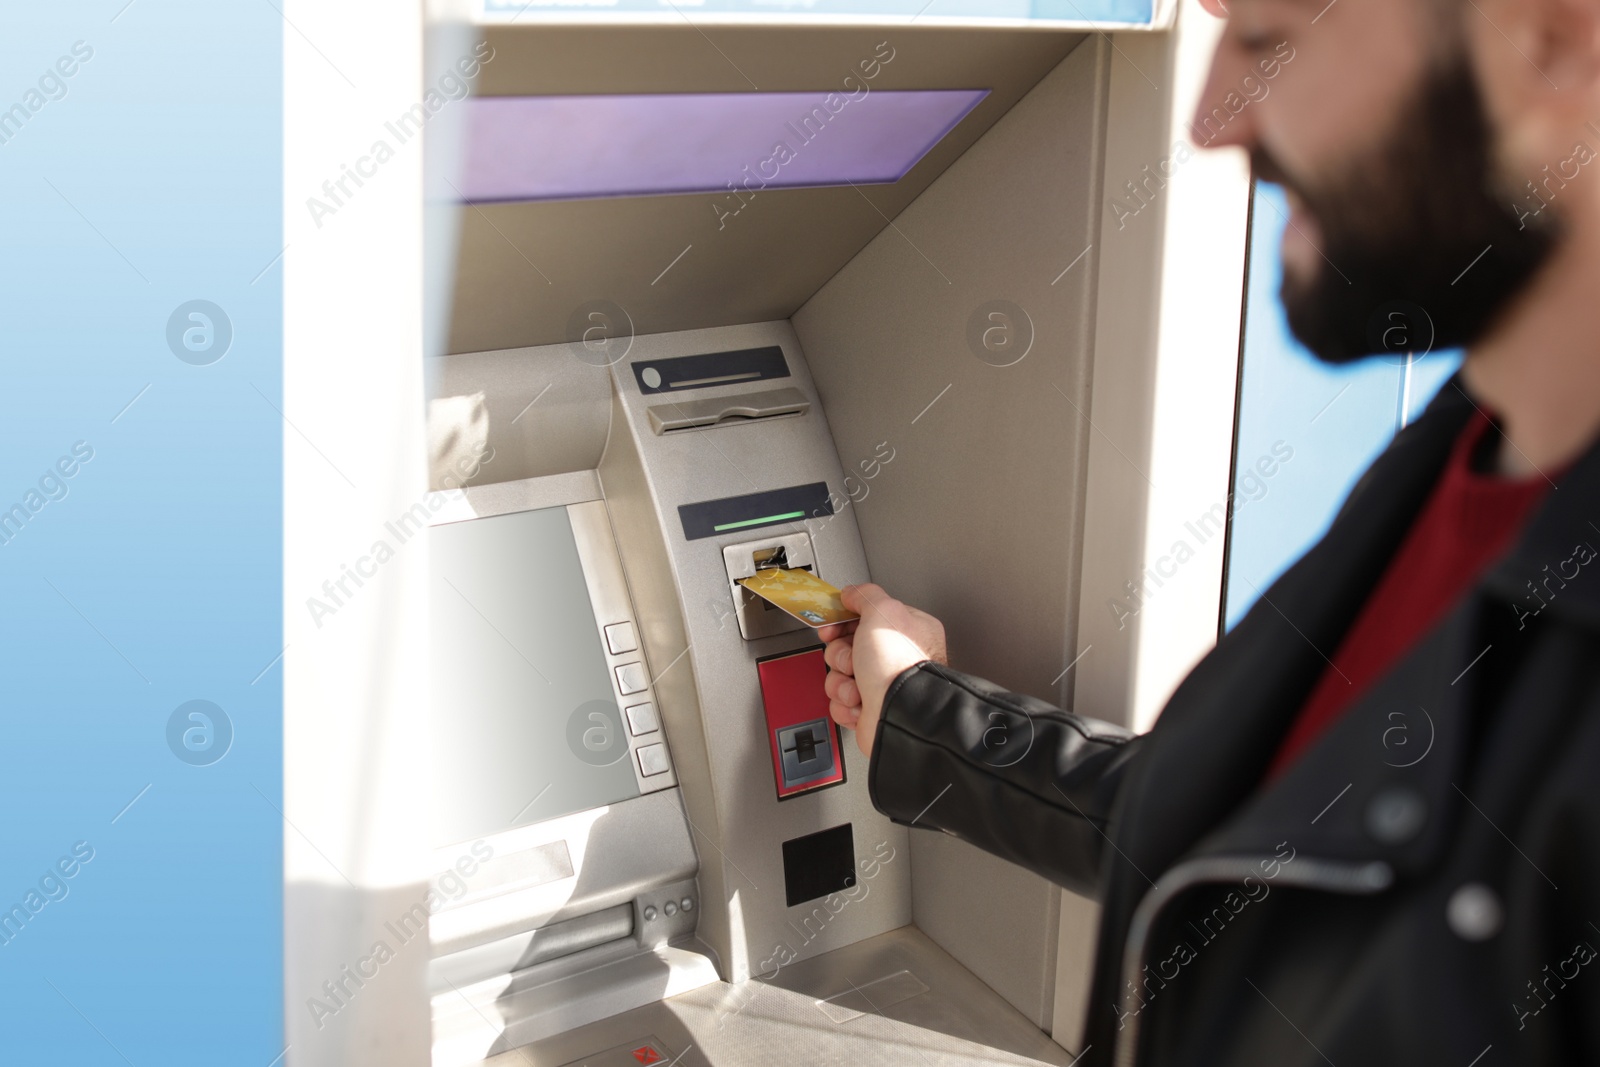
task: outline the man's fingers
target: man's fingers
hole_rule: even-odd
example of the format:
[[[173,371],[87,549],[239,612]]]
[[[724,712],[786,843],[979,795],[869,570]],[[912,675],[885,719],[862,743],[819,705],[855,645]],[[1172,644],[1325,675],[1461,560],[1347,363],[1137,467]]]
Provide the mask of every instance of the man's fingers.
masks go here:
[[[830,670],[825,679],[825,691],[829,698],[847,707],[859,707],[860,703],[859,691],[853,677]]]
[[[847,707],[859,709],[862,705],[862,701],[857,683],[851,676],[839,675],[841,680],[833,697]]]
[[[829,643],[825,650],[825,663],[833,670],[843,674],[853,675],[853,643],[848,639],[842,638]]]
[[[845,607],[859,615],[865,615],[879,601],[888,598],[888,593],[881,587],[871,582],[847,586],[841,590],[841,601]]]
[[[827,677],[822,680],[822,691],[827,694],[827,699],[839,702],[847,707],[854,704],[854,701],[846,701],[843,691],[846,681],[850,681],[850,675],[843,675],[835,670],[828,670]]]
[[[860,708],[848,708],[836,701],[831,701],[829,708],[830,715],[835,722],[844,727],[851,729],[856,728],[860,718]]]
[[[849,622],[832,624],[817,629],[817,637],[825,643],[831,643],[854,633],[857,624],[854,620]]]

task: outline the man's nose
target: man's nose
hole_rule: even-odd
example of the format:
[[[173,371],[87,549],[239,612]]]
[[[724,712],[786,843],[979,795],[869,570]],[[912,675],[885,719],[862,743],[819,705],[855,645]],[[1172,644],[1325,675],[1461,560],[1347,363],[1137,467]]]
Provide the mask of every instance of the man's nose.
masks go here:
[[[1249,65],[1229,54],[1233,51],[1225,37],[1214,53],[1206,84],[1200,95],[1190,122],[1189,135],[1194,144],[1201,148],[1241,147],[1249,151],[1257,146],[1256,120],[1259,104],[1245,94],[1245,79],[1253,72]]]

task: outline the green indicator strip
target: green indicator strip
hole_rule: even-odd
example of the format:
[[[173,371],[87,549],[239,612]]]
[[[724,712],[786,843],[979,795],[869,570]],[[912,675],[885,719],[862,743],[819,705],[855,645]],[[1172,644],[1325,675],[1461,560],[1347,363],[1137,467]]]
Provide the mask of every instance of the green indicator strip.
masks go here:
[[[716,525],[712,528],[714,532],[722,532],[735,529],[784,521],[788,520],[804,518],[806,512],[802,510],[764,517]]]

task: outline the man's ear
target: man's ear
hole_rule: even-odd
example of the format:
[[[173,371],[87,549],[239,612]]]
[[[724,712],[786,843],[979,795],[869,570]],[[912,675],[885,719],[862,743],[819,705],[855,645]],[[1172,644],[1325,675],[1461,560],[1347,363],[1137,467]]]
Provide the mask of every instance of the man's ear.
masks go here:
[[[1578,139],[1594,146],[1600,143],[1587,123],[1600,117],[1600,0],[1462,0],[1460,7],[1469,50],[1489,116],[1499,135],[1503,167],[1531,174],[1568,157]]]
[[[1584,95],[1586,105],[1595,103],[1595,89],[1600,86],[1600,0],[1519,0],[1514,6],[1531,25],[1528,31],[1537,52],[1530,55],[1556,89]]]

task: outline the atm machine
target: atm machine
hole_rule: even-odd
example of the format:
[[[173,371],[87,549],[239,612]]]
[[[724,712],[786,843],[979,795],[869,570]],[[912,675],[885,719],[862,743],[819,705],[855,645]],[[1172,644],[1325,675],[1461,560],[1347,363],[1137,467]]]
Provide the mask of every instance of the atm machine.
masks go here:
[[[829,719],[816,631],[738,584],[767,567],[805,568],[836,586],[872,580],[945,620],[956,665],[1063,705],[1140,727],[1218,630],[1221,544],[1157,588],[1144,577],[1169,528],[1227,495],[1249,180],[1239,160],[1194,156],[1185,122],[1215,29],[1196,3],[1033,4],[1006,17],[755,14],[607,12],[490,1],[430,41],[425,70],[457,68],[473,88],[454,108],[449,162],[434,165],[450,191],[425,245],[437,342],[425,360],[429,489],[399,524],[426,529],[431,727],[427,845],[433,851],[426,987],[433,1065],[1073,1063],[1095,927],[1095,905],[943,834],[892,823],[874,810],[856,739]]]

